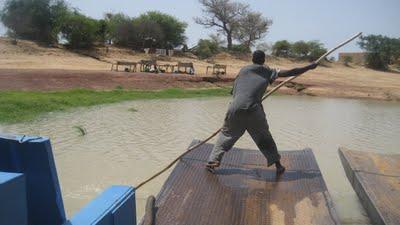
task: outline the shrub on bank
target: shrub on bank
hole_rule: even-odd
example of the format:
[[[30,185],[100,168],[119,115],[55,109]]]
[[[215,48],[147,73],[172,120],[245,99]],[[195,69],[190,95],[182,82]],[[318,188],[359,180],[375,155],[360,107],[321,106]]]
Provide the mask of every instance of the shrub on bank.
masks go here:
[[[230,51],[234,54],[246,54],[251,53],[251,49],[249,49],[249,47],[245,45],[241,44],[236,44],[232,45],[232,47]]]
[[[375,52],[372,52],[367,54],[365,59],[366,61],[366,66],[372,69],[383,70],[387,70],[388,68],[388,63],[383,59],[379,53]]]
[[[197,46],[195,50],[195,54],[201,59],[203,59],[211,57],[214,55],[215,55],[220,52],[220,49],[217,43],[211,40],[205,39],[200,39]]]
[[[348,65],[353,62],[353,60],[351,56],[345,56],[343,60],[343,64],[346,66],[350,66]]]
[[[373,69],[386,70],[390,67],[388,66],[393,64],[400,59],[400,38],[392,38],[380,35],[370,35],[366,36],[362,36],[358,43],[361,48],[368,52],[366,58],[366,66]]]

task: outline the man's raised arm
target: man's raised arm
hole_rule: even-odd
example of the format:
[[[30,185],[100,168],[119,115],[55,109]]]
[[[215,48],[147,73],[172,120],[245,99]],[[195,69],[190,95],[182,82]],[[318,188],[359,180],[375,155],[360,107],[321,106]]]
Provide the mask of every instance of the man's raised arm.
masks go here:
[[[318,64],[314,62],[309,65],[304,67],[296,68],[289,70],[283,70],[279,71],[278,76],[279,77],[284,77],[297,76],[306,72],[309,70],[315,69],[318,65]]]

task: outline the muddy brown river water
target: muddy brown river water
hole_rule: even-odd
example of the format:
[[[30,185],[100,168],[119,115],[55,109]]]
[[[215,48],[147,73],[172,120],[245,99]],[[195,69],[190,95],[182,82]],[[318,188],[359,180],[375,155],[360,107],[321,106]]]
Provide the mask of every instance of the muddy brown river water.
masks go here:
[[[113,184],[134,185],[156,172],[186,149],[193,139],[203,139],[221,126],[229,98],[215,98],[183,99],[134,101],[88,108],[81,108],[62,113],[51,113],[33,122],[9,125],[0,125],[0,133],[7,133],[49,136],[52,142],[66,210],[70,216],[108,186]],[[294,150],[309,147],[313,149],[340,218],[343,224],[369,224],[368,218],[344,173],[337,151],[338,147],[342,146],[357,150],[400,154],[400,103],[386,102],[294,96],[273,96],[264,103],[272,133],[280,150]],[[157,194],[168,175],[168,172],[137,191],[137,208],[138,218],[142,217],[147,196]],[[235,146],[257,149],[249,135],[245,135]],[[88,132],[83,137],[74,126],[81,126]]]

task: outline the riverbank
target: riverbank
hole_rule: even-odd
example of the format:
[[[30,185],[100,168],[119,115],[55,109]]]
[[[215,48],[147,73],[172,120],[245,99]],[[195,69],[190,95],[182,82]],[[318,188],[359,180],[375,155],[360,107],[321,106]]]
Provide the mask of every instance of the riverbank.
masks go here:
[[[173,74],[128,73],[124,72],[98,71],[56,70],[28,70],[0,69],[0,123],[11,123],[29,121],[46,112],[61,111],[74,107],[87,106],[139,99],[176,98],[219,96],[228,95],[232,85],[233,78],[226,77],[222,79],[207,77]],[[353,77],[346,80],[341,80],[334,74],[327,75],[320,72],[323,68],[304,75],[276,91],[280,94],[348,98],[369,99],[391,101],[400,101],[400,95],[400,78],[400,74],[393,74],[393,76],[398,75],[397,79],[393,77],[380,77],[370,83],[361,82],[359,77]],[[284,80],[279,79],[275,84]]]
[[[8,39],[0,38],[0,91],[63,91],[80,88],[101,91],[111,91],[118,87],[131,90],[160,90],[174,88],[192,89],[207,88],[214,88],[232,86],[232,82],[241,68],[251,63],[247,57],[239,58],[226,53],[222,53],[206,60],[201,60],[190,54],[177,57],[168,57],[145,54],[127,49],[112,47],[108,49],[98,47],[90,52],[75,53],[63,48],[52,48],[40,46],[35,43],[27,41],[19,41],[17,45],[12,45]],[[337,61],[319,66],[316,70],[310,71],[278,90],[280,94],[366,99],[390,101],[400,101],[400,71],[377,71],[365,68],[359,65],[352,64],[345,66]],[[193,62],[195,69],[195,75],[137,73],[115,72],[110,71],[111,63],[120,60],[137,62],[143,59],[157,59],[158,63],[176,64],[176,62]],[[269,57],[266,64],[273,68],[289,69],[305,65],[309,63],[282,58]],[[206,73],[206,67],[216,63],[227,65],[227,74],[220,77],[221,79]],[[274,84],[278,83],[284,79],[279,79]]]
[[[229,96],[230,89],[224,87],[220,88],[194,89],[182,89],[178,88],[172,89],[166,89],[159,91],[125,90],[120,88],[110,91],[100,91],[85,89],[79,89],[63,91],[44,92],[34,91],[4,91],[0,92],[0,123],[14,123],[30,121],[46,113],[58,111],[65,111],[72,108],[79,107],[84,107],[102,104],[107,104],[131,100],[148,99],[188,98],[208,97],[217,96]]]
[[[0,69],[0,91],[62,91],[80,88],[87,89],[105,91],[113,90],[118,87],[131,90],[160,90],[174,88],[192,89],[207,88],[231,87],[235,76],[224,76],[220,78],[207,76],[195,75],[171,74],[136,73],[118,72],[95,70],[72,70],[50,69]],[[400,101],[400,73],[394,72],[372,72],[368,69],[354,68],[354,74],[349,74],[350,68],[344,68],[339,67],[333,68],[320,66],[316,70],[310,71],[278,90],[280,94],[346,98],[369,99],[391,101]],[[285,79],[280,78],[273,84],[274,86]]]

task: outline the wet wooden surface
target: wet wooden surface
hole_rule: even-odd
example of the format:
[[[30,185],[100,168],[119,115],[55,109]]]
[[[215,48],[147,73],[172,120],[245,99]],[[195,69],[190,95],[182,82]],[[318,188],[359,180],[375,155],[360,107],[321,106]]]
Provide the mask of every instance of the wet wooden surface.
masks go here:
[[[206,144],[185,156],[176,166],[162,188],[156,199],[156,212],[155,225],[178,225],[262,225],[321,225],[340,224],[324,181],[313,154],[311,150],[281,152],[283,164],[287,166],[287,172],[278,179],[275,174],[275,169],[266,167],[266,161],[259,151],[252,150],[234,149],[226,154],[221,166],[214,175],[206,171],[204,167],[207,158],[213,146]]]
[[[379,225],[400,225],[400,154],[393,155],[389,155],[365,152],[348,150],[342,147],[339,151],[340,157],[347,176],[357,194],[366,210],[372,222]]]

